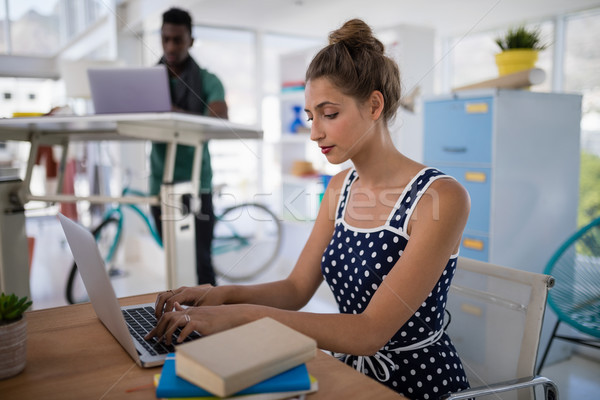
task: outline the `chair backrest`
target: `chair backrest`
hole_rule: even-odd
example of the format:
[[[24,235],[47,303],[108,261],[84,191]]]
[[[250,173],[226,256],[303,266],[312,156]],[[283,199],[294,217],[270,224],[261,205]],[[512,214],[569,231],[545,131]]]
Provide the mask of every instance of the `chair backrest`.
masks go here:
[[[549,261],[544,272],[550,274],[556,278],[556,285],[549,295],[548,302],[551,307],[557,314],[559,319],[584,333],[600,338],[600,217],[580,229],[562,244]]]
[[[514,379],[533,376],[537,355],[548,290],[555,283],[551,276],[524,271],[465,258],[459,257],[456,271],[448,298],[447,309],[451,315],[447,331],[460,356],[472,387],[482,386]]]

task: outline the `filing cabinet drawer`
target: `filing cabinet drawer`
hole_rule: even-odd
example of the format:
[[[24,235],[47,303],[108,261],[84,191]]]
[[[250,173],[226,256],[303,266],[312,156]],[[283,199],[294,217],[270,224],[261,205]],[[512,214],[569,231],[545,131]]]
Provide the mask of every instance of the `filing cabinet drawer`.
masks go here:
[[[490,222],[491,192],[491,168],[479,168],[459,167],[444,165],[436,165],[435,167],[439,169],[443,172],[457,179],[465,188],[469,193],[471,200],[471,207],[469,217],[465,229],[485,233],[489,232]]]
[[[460,248],[460,256],[474,259],[482,261],[489,261],[489,238],[483,235],[471,234],[467,231],[465,231],[462,238]]]
[[[465,100],[445,100],[426,102],[424,108],[424,130],[425,134],[424,153],[424,159],[426,163],[437,162],[446,162],[491,163],[492,135],[492,114],[493,98],[476,98]]]

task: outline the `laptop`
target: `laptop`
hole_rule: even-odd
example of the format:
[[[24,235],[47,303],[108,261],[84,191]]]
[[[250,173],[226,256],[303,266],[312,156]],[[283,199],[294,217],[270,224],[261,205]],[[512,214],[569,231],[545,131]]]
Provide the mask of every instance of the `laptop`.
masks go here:
[[[142,367],[152,367],[162,365],[168,353],[175,351],[173,346],[168,346],[154,338],[150,342],[142,339],[156,324],[156,319],[154,315],[154,303],[120,307],[115,293],[107,273],[104,261],[93,236],[87,229],[59,213],[58,216],[94,310],[99,319],[137,364]],[[184,341],[192,340],[201,336],[195,332]]]
[[[95,114],[156,112],[171,112],[171,103],[168,73],[164,65],[149,67],[88,68],[87,73]]]

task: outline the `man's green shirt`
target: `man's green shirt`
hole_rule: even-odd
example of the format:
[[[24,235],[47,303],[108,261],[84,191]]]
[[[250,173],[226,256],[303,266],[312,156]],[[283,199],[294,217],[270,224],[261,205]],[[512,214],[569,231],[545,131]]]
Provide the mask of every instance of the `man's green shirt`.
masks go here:
[[[150,195],[156,195],[159,193],[162,181],[165,161],[166,149],[166,144],[155,142],[152,146],[150,161],[151,175],[149,185]],[[191,180],[195,147],[183,145],[178,145],[176,152],[173,182],[187,181]],[[202,96],[203,102],[207,105],[215,101],[224,101],[225,97],[224,88],[220,80],[213,74],[201,68],[202,90]],[[210,155],[207,142],[204,142],[203,149],[200,177],[201,181],[200,189],[201,193],[207,193],[211,191],[212,181],[212,171]],[[208,115],[208,108],[205,106],[204,115]]]

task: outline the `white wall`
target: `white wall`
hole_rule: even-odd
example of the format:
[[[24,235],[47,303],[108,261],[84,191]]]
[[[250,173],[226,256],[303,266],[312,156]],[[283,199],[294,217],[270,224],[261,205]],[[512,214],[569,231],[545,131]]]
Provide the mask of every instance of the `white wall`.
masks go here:
[[[389,55],[396,60],[400,69],[403,93],[403,97],[409,95],[411,91],[418,87],[421,94],[416,98],[417,104],[414,112],[410,112],[401,108],[394,123],[390,128],[394,142],[401,152],[407,156],[420,162],[423,158],[423,124],[422,107],[420,107],[420,99],[424,96],[433,94],[434,86],[434,70],[435,30],[426,28],[409,26],[399,26],[383,33],[388,39],[386,46]]]

